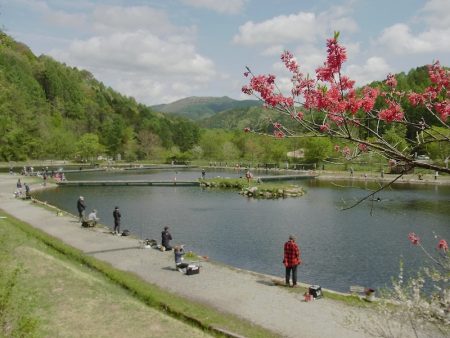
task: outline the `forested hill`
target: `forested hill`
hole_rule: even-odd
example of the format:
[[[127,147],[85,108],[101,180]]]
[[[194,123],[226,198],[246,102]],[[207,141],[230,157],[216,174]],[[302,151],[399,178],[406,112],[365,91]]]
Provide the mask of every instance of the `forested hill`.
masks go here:
[[[25,45],[0,32],[0,161],[13,161],[31,159],[62,158],[73,158],[86,159],[98,154],[107,154],[114,157],[118,154],[127,159],[147,158],[157,153],[161,153],[175,145],[183,152],[189,150],[199,139],[199,129],[195,124],[182,118],[170,117],[155,112],[150,108],[136,102],[133,98],[124,96],[99,82],[87,71],[67,66],[44,55],[38,57]]]
[[[151,107],[158,111],[165,112],[189,118],[193,120],[199,120],[213,116],[220,112],[233,109],[239,109],[258,106],[262,106],[261,102],[257,100],[235,100],[225,96],[223,97],[189,97],[171,103],[154,106]]]
[[[219,113],[199,121],[201,126],[207,128],[243,129],[245,127],[262,125],[266,125],[276,121],[280,122],[284,125],[291,128],[296,125],[295,121],[286,116],[269,109],[261,107],[239,107],[225,111]],[[411,70],[407,73],[401,73],[395,74],[398,84],[397,89],[404,91],[415,91],[422,92],[430,83],[427,66],[423,66]],[[410,105],[405,98],[402,103],[406,113],[410,116],[412,121],[417,121],[423,116],[427,119],[430,124],[433,124],[433,117],[422,108],[415,108]],[[385,86],[384,82],[376,81],[369,84],[370,86],[379,88]]]

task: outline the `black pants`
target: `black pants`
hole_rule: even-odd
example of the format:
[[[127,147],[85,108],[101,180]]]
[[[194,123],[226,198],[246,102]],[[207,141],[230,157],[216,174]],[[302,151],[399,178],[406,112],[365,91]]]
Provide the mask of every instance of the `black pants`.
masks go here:
[[[120,233],[120,223],[115,223],[114,226],[114,232]]]
[[[291,272],[292,270],[292,279],[293,285],[296,285],[297,283],[297,266],[294,266],[290,267],[286,267],[286,271],[285,275],[286,285],[289,285],[290,278]]]

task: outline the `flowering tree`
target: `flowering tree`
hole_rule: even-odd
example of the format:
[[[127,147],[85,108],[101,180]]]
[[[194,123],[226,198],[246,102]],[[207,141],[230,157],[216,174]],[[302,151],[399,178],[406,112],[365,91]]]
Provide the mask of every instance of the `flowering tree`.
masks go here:
[[[263,101],[265,106],[288,116],[300,124],[302,132],[298,133],[278,122],[273,122],[273,137],[279,138],[290,137],[329,137],[346,140],[355,146],[335,147],[335,150],[342,153],[349,160],[365,152],[373,151],[386,158],[390,165],[402,163],[403,173],[415,167],[450,173],[450,169],[442,165],[417,160],[415,155],[422,147],[432,144],[450,144],[450,133],[447,121],[450,114],[450,72],[442,67],[438,61],[427,67],[431,84],[422,93],[397,91],[397,79],[390,73],[381,88],[367,87],[358,90],[354,86],[355,82],[343,74],[342,65],[347,60],[346,49],[338,43],[339,33],[335,33],[333,38],[327,40],[327,58],[323,65],[316,69],[315,77],[303,74],[298,63],[292,54],[286,50],[281,56],[281,60],[291,74],[292,89],[289,95],[284,95],[278,88],[275,75],[254,75],[248,67],[244,75],[250,78],[250,82],[241,89],[245,94],[252,95]],[[415,130],[415,137],[407,140],[406,147],[402,147],[384,132],[392,125],[402,125]],[[408,118],[402,106],[407,101],[412,106],[423,107],[430,117],[421,116],[420,120]],[[264,134],[261,131],[247,127],[244,131]]]

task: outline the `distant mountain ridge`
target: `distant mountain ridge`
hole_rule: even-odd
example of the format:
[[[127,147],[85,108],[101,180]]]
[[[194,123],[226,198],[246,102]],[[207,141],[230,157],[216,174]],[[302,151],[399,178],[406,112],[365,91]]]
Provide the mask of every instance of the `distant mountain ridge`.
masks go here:
[[[199,97],[193,96],[191,97],[184,98],[168,104],[155,105],[151,107],[153,110],[181,116],[194,120],[201,120],[215,115],[218,113],[229,110],[240,108],[242,109],[252,107],[257,107],[263,105],[259,100],[235,100],[227,96],[219,97]]]

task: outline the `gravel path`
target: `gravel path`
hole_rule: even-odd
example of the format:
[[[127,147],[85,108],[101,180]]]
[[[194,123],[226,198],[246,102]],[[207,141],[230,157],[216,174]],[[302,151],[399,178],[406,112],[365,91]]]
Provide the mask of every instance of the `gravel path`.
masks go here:
[[[135,273],[144,279],[174,293],[214,307],[222,311],[232,313],[249,321],[278,333],[284,337],[365,337],[366,335],[355,327],[350,328],[344,325],[347,317],[356,310],[340,302],[324,298],[313,302],[304,302],[302,294],[293,292],[288,288],[274,286],[272,281],[275,277],[241,270],[215,263],[203,262],[200,275],[186,276],[174,270],[173,253],[139,248],[137,240],[129,237],[119,237],[111,235],[107,229],[82,229],[74,216],[68,215],[62,216],[30,202],[12,198],[18,176],[0,175],[0,206],[4,211],[29,224],[98,259],[108,262],[117,268]],[[366,310],[358,309],[358,316],[367,316]]]

